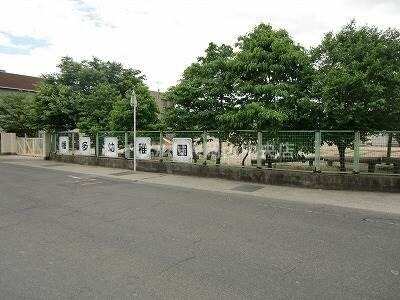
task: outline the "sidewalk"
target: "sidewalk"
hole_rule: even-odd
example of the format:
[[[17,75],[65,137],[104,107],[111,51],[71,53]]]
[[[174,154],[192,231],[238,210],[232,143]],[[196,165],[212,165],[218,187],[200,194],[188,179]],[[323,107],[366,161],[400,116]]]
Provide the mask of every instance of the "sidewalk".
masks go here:
[[[392,193],[384,193],[366,192],[311,189],[281,186],[263,185],[234,181],[212,178],[207,178],[156,173],[144,172],[134,172],[124,169],[108,168],[102,167],[71,164],[19,156],[0,156],[0,163],[7,163],[24,166],[33,167],[70,172],[77,174],[81,174],[136,181],[139,182],[189,188],[208,191],[249,195],[269,199],[276,199],[320,205],[328,205],[381,212],[385,213],[400,214],[400,194]]]

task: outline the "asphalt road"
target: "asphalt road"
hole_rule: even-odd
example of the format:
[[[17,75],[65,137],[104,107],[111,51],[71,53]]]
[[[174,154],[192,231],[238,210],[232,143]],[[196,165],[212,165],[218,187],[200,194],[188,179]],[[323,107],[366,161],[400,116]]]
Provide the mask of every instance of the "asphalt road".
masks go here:
[[[400,299],[400,216],[326,206],[308,205],[279,200],[258,198],[248,194],[229,194],[143,183],[13,165],[0,162],[0,299],[180,299],[184,298],[229,299],[257,298],[268,299]]]

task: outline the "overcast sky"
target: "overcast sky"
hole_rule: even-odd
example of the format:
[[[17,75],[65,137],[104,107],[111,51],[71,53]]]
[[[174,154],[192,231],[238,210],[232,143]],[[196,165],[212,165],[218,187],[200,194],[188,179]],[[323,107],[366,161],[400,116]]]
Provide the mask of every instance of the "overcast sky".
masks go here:
[[[382,28],[399,26],[400,12],[400,0],[239,0],[61,0],[3,0],[1,6],[0,29],[0,68],[13,73],[36,75],[56,71],[56,66],[62,56],[71,56],[75,59],[90,59],[93,55],[105,60],[121,61],[125,66],[139,69],[146,75],[149,88],[164,90],[178,80],[185,67],[201,55],[209,42],[233,44],[238,36],[248,32],[261,22],[270,23],[277,28],[285,28],[296,41],[307,47],[316,45],[326,31],[336,31],[354,17],[358,24],[376,25]]]

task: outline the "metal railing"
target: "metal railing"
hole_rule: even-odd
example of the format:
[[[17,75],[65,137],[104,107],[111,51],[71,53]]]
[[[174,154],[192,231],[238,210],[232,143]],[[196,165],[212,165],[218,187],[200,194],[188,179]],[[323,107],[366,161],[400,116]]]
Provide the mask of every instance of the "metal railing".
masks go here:
[[[137,137],[146,137],[151,139],[151,152],[150,159],[169,161],[173,160],[173,138],[189,138],[192,142],[192,163],[201,164],[214,164],[272,169],[299,170],[317,172],[375,173],[384,174],[400,174],[400,131],[387,131],[366,133],[355,131],[335,131],[331,130],[311,131],[262,131],[241,130],[228,132],[214,131],[137,131]],[[113,137],[117,139],[116,145],[117,157],[129,159],[134,155],[133,131],[103,131],[93,135],[84,135],[77,132],[59,132],[53,136],[52,151],[60,153],[60,138],[67,137],[68,145],[67,149],[63,149],[63,155],[81,155],[80,136],[90,137],[89,151],[84,154],[101,157],[106,155],[104,141],[106,137]]]

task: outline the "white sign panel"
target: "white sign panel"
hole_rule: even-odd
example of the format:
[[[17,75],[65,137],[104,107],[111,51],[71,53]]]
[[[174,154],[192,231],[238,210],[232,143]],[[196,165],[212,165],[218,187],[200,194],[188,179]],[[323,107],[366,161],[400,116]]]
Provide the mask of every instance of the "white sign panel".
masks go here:
[[[108,157],[118,157],[118,138],[116,137],[105,137],[104,140],[104,155]]]
[[[69,154],[69,137],[67,136],[60,136],[59,139],[59,153],[64,154]]]
[[[135,146],[136,151],[136,155],[137,159],[151,159],[151,138],[149,137],[137,137],[136,140],[136,148]]]
[[[191,162],[192,160],[192,139],[190,138],[174,138],[173,141],[173,161],[180,162]]]
[[[82,155],[86,155],[86,156],[90,155],[90,137],[80,137],[79,144],[80,154]]]

